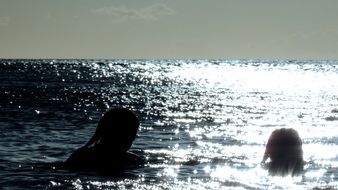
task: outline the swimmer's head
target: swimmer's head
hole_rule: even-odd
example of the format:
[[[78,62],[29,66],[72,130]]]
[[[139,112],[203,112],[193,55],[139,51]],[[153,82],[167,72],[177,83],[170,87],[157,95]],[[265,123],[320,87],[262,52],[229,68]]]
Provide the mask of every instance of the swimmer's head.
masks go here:
[[[269,172],[273,174],[280,175],[285,175],[289,173],[293,174],[297,172],[302,166],[303,161],[303,157],[302,142],[296,130],[291,128],[282,128],[273,131],[270,136],[268,141],[263,159],[264,163],[268,158],[270,159],[269,168]]]
[[[119,151],[124,152],[130,149],[132,144],[135,139],[139,126],[139,120],[133,112],[128,109],[124,108],[112,108],[107,110],[104,114],[99,121],[95,134],[92,138],[87,144],[89,146],[99,145],[108,149],[111,149],[115,151]]]

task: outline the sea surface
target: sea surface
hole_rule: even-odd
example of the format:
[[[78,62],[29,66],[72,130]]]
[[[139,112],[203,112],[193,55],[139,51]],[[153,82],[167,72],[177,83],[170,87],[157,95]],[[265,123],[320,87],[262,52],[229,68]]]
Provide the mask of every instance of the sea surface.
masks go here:
[[[257,60],[9,60],[1,59],[0,67],[0,189],[187,189],[303,189],[338,188],[338,61]],[[64,161],[73,151],[86,143],[94,132],[99,119],[107,107],[127,107],[137,114],[141,124],[139,132],[131,150],[145,158],[147,163],[145,167],[131,168],[118,174],[104,174],[92,172],[74,172],[58,167],[58,163]],[[269,135],[275,129],[283,127],[294,128],[299,132],[303,142],[304,158],[307,163],[301,175],[294,177],[272,177],[260,164]]]

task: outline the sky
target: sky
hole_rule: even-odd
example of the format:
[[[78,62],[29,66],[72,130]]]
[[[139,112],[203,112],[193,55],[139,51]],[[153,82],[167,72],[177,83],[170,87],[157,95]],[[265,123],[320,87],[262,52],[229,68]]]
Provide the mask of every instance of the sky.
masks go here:
[[[315,59],[338,60],[338,0],[0,0],[0,58],[90,58],[99,59],[103,58],[112,59],[206,59]]]

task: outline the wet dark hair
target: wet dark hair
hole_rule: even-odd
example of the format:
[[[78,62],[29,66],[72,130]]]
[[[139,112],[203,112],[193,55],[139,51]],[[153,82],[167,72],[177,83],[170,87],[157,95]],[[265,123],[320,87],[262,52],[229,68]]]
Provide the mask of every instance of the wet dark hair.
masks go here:
[[[271,162],[267,164],[269,171],[270,175],[279,175],[284,176],[289,174],[294,175],[298,174],[303,168],[303,157],[302,142],[297,131],[291,128],[280,128],[282,129],[277,129],[272,132],[268,140],[262,162],[264,163],[269,157]]]
[[[90,147],[95,146],[108,147],[117,151],[125,152],[125,151],[129,150],[132,144],[135,139],[139,126],[139,121],[137,117],[133,112],[128,109],[124,108],[111,108],[106,111],[99,121],[98,125],[94,134],[85,146]]]

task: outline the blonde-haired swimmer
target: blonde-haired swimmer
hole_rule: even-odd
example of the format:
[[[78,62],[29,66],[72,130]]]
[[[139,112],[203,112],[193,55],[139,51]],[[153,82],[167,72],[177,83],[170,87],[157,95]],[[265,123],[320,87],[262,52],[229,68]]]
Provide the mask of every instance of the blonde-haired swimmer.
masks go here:
[[[264,165],[265,163],[270,175],[286,176],[291,174],[293,176],[299,174],[299,172],[303,170],[304,162],[303,157],[302,142],[297,131],[291,128],[280,128],[282,129],[277,129],[272,132],[268,140],[262,162]],[[270,162],[266,163],[269,157]]]

